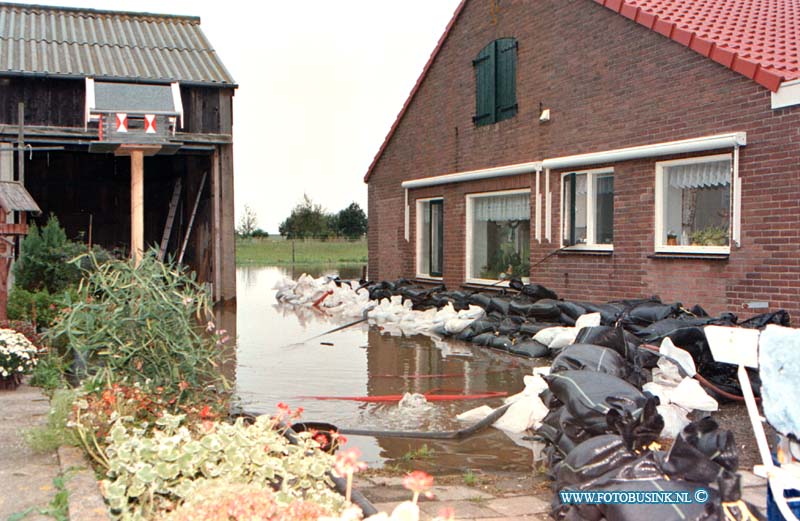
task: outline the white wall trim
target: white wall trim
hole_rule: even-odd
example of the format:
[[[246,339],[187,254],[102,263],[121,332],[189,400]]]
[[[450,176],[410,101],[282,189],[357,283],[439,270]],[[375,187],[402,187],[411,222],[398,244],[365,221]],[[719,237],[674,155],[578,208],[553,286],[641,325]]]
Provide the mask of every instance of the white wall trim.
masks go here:
[[[529,162],[519,164],[476,170],[449,174],[402,182],[401,186],[406,189],[413,189],[439,185],[500,177],[531,173],[537,171],[541,171],[541,162]]]
[[[544,169],[561,169],[603,164],[615,163],[630,160],[687,153],[706,151],[746,145],[746,132],[737,132],[690,139],[646,145],[613,150],[548,159],[541,162]]]
[[[573,170],[562,172],[560,179],[560,199],[561,205],[560,216],[561,218],[559,243],[560,247],[565,249],[586,250],[596,249],[597,250],[613,250],[613,245],[593,243],[579,244],[568,246],[564,245],[564,238],[567,234],[564,184],[564,180],[567,175],[574,174],[583,174],[587,175],[587,207],[586,211],[587,221],[587,241],[591,238],[593,242],[596,233],[596,224],[594,216],[596,209],[596,197],[593,176],[606,174],[614,176],[614,167],[601,168],[580,170]]]
[[[537,171],[535,181],[535,240],[540,244],[542,239],[541,230],[541,211],[542,201],[540,185],[540,180],[541,172]]]
[[[773,110],[800,104],[800,80],[792,80],[794,81],[783,82],[776,92],[771,92],[771,107]]]

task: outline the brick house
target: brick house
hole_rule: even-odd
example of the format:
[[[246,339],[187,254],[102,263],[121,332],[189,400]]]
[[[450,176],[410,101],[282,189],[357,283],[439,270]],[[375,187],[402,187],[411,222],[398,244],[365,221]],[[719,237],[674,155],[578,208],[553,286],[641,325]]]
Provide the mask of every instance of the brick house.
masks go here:
[[[599,302],[658,294],[665,300],[702,304],[711,314],[730,310],[743,316],[783,308],[800,315],[800,59],[796,35],[800,29],[800,11],[795,0],[536,0],[463,0],[454,15],[366,175],[369,197],[369,274],[372,279],[412,278],[423,282],[444,282],[451,288],[499,285],[504,273],[527,276],[569,298]]]

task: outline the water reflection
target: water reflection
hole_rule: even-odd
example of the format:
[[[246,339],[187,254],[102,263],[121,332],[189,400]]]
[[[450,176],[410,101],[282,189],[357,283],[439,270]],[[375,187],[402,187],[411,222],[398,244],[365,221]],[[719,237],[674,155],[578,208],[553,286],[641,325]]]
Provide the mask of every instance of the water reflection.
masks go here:
[[[522,377],[531,372],[531,362],[451,340],[441,341],[422,336],[391,336],[363,323],[313,340],[308,340],[341,324],[341,320],[319,311],[305,309],[297,310],[275,302],[273,286],[281,276],[297,277],[307,270],[312,276],[340,274],[341,278],[359,278],[360,267],[300,269],[243,266],[237,269],[238,309],[237,392],[246,410],[272,412],[278,402],[305,409],[304,420],[329,422],[346,429],[445,431],[463,428],[454,418],[457,414],[483,404],[498,406],[502,399],[438,402],[403,409],[396,403],[367,403],[355,400],[319,400],[306,397],[374,397],[392,394],[438,392],[471,394],[492,391],[517,392],[523,388]],[[430,471],[459,470],[466,468],[530,470],[532,452],[516,445],[498,430],[490,429],[461,442],[363,437],[351,437],[351,444],[357,445],[372,466],[399,461],[424,444],[434,451],[434,458],[410,462],[409,466]]]

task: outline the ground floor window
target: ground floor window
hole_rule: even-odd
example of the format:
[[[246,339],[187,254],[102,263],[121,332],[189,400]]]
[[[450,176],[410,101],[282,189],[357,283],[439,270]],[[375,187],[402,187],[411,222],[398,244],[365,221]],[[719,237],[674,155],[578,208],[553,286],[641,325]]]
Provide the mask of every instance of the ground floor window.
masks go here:
[[[530,191],[520,191],[470,195],[467,200],[467,279],[499,280],[513,276],[527,279],[530,271]]]
[[[419,276],[434,277],[441,277],[443,272],[443,237],[444,233],[443,200],[439,199],[417,200],[417,271]]]
[[[656,176],[656,249],[664,251],[689,251],[728,252],[730,243],[732,159],[729,154],[657,163]]]
[[[613,244],[614,184],[613,171],[607,170],[600,171],[574,172],[562,175],[562,247],[583,247],[597,249],[610,249]]]

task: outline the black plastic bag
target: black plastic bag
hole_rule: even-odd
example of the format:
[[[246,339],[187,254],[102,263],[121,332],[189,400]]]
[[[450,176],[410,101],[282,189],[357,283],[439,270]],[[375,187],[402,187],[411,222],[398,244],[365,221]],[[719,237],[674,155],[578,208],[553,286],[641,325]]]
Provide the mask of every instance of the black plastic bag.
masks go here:
[[[524,340],[509,347],[509,351],[513,354],[530,357],[531,358],[538,358],[550,355],[550,349],[545,345],[533,340]]]
[[[770,324],[775,324],[788,327],[790,324],[790,317],[787,311],[781,309],[775,312],[767,313],[755,316],[749,319],[744,321],[739,324],[742,327],[754,329],[761,329]]]
[[[577,343],[563,348],[551,365],[551,374],[571,370],[582,370],[597,371],[616,376],[623,379],[627,377],[629,371],[625,359],[613,349],[589,344]]]
[[[562,315],[565,315],[569,317],[574,320],[577,320],[581,316],[586,314],[586,309],[580,305],[574,302],[568,301],[558,301],[557,305],[561,311]]]

